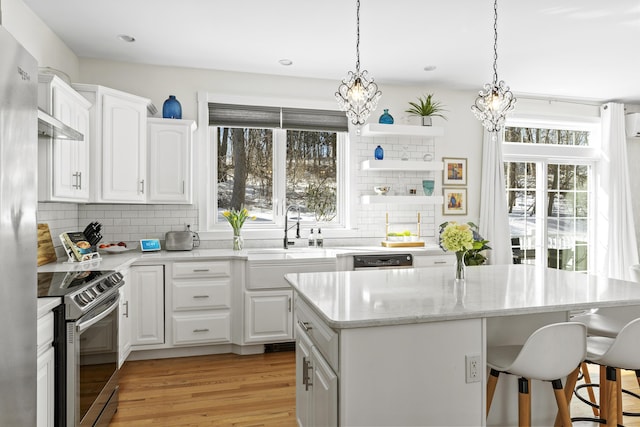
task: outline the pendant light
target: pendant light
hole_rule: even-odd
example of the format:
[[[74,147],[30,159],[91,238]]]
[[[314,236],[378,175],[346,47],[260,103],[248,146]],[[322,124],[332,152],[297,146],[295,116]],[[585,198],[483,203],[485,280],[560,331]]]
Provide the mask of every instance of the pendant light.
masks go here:
[[[346,112],[346,116],[352,123],[358,127],[364,123],[371,113],[376,109],[378,101],[381,95],[377,85],[369,75],[366,70],[360,72],[360,52],[359,48],[360,40],[360,0],[356,0],[357,11],[356,15],[357,19],[356,64],[355,72],[349,71],[347,75],[340,85],[335,95],[341,110]]]
[[[482,90],[479,91],[479,96],[476,98],[475,103],[471,108],[475,115],[489,132],[498,132],[502,127],[504,123],[506,113],[514,108],[516,100],[509,88],[502,80],[498,81],[497,66],[497,61],[498,57],[497,50],[497,21],[498,17],[497,10],[497,0],[494,0],[494,41],[493,82],[485,84]]]

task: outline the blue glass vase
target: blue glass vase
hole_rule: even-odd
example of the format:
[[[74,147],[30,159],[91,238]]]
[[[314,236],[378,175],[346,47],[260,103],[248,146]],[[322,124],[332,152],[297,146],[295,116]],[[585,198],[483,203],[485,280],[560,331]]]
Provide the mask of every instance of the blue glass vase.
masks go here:
[[[181,105],[174,95],[170,95],[168,99],[164,101],[163,108],[163,118],[182,119],[182,112]]]
[[[376,160],[383,160],[384,155],[384,151],[382,147],[379,144],[374,151],[374,156]]]
[[[379,121],[380,124],[393,124],[394,122],[394,120],[392,116],[388,113],[388,109],[384,109],[384,113],[380,116]]]

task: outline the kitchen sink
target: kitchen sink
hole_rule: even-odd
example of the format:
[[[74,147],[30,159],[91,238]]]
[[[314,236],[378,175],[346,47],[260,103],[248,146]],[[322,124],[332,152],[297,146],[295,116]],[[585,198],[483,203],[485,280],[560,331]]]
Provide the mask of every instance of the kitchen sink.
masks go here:
[[[252,249],[247,250],[248,258],[250,260],[275,260],[298,259],[319,259],[334,258],[339,254],[348,252],[348,250],[342,249],[312,248],[302,248],[291,248],[287,249],[281,248],[274,248]]]

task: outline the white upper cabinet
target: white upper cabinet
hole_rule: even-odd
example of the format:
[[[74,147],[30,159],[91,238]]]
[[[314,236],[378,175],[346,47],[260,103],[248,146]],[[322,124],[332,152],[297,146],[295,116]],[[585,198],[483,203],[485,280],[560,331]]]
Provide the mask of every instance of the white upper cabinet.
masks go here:
[[[196,128],[195,122],[191,120],[149,118],[148,123],[148,145],[147,149],[148,161],[148,193],[147,202],[152,203],[173,203],[188,204],[192,203],[192,153],[193,135]]]
[[[38,197],[39,201],[54,201],[87,202],[90,197],[90,153],[91,137],[89,129],[89,111],[91,104],[66,83],[58,77],[53,75],[39,75],[39,81],[38,100],[39,108],[83,134],[85,140],[79,141],[52,138],[48,141],[41,141],[38,148],[38,168],[39,172]]]
[[[74,88],[93,104],[90,110],[91,134],[93,145],[91,160],[92,180],[90,201],[110,203],[144,203],[146,199],[147,184],[146,180],[147,144],[147,106],[151,103],[148,99],[98,85],[74,84]]]

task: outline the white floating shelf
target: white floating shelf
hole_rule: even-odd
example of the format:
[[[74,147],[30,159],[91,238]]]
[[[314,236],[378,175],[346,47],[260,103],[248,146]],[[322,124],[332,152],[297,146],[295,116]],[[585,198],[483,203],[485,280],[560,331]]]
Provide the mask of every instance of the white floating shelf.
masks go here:
[[[393,170],[416,171],[440,171],[444,169],[443,162],[423,161],[384,160],[366,160],[361,163],[362,170]]]
[[[444,136],[444,128],[439,126],[420,126],[388,124],[380,124],[370,123],[363,126],[361,130],[361,136],[407,136],[430,137]]]
[[[362,195],[361,200],[362,204],[405,204],[403,205],[412,204],[426,204],[443,205],[443,196],[399,196],[377,195]]]

